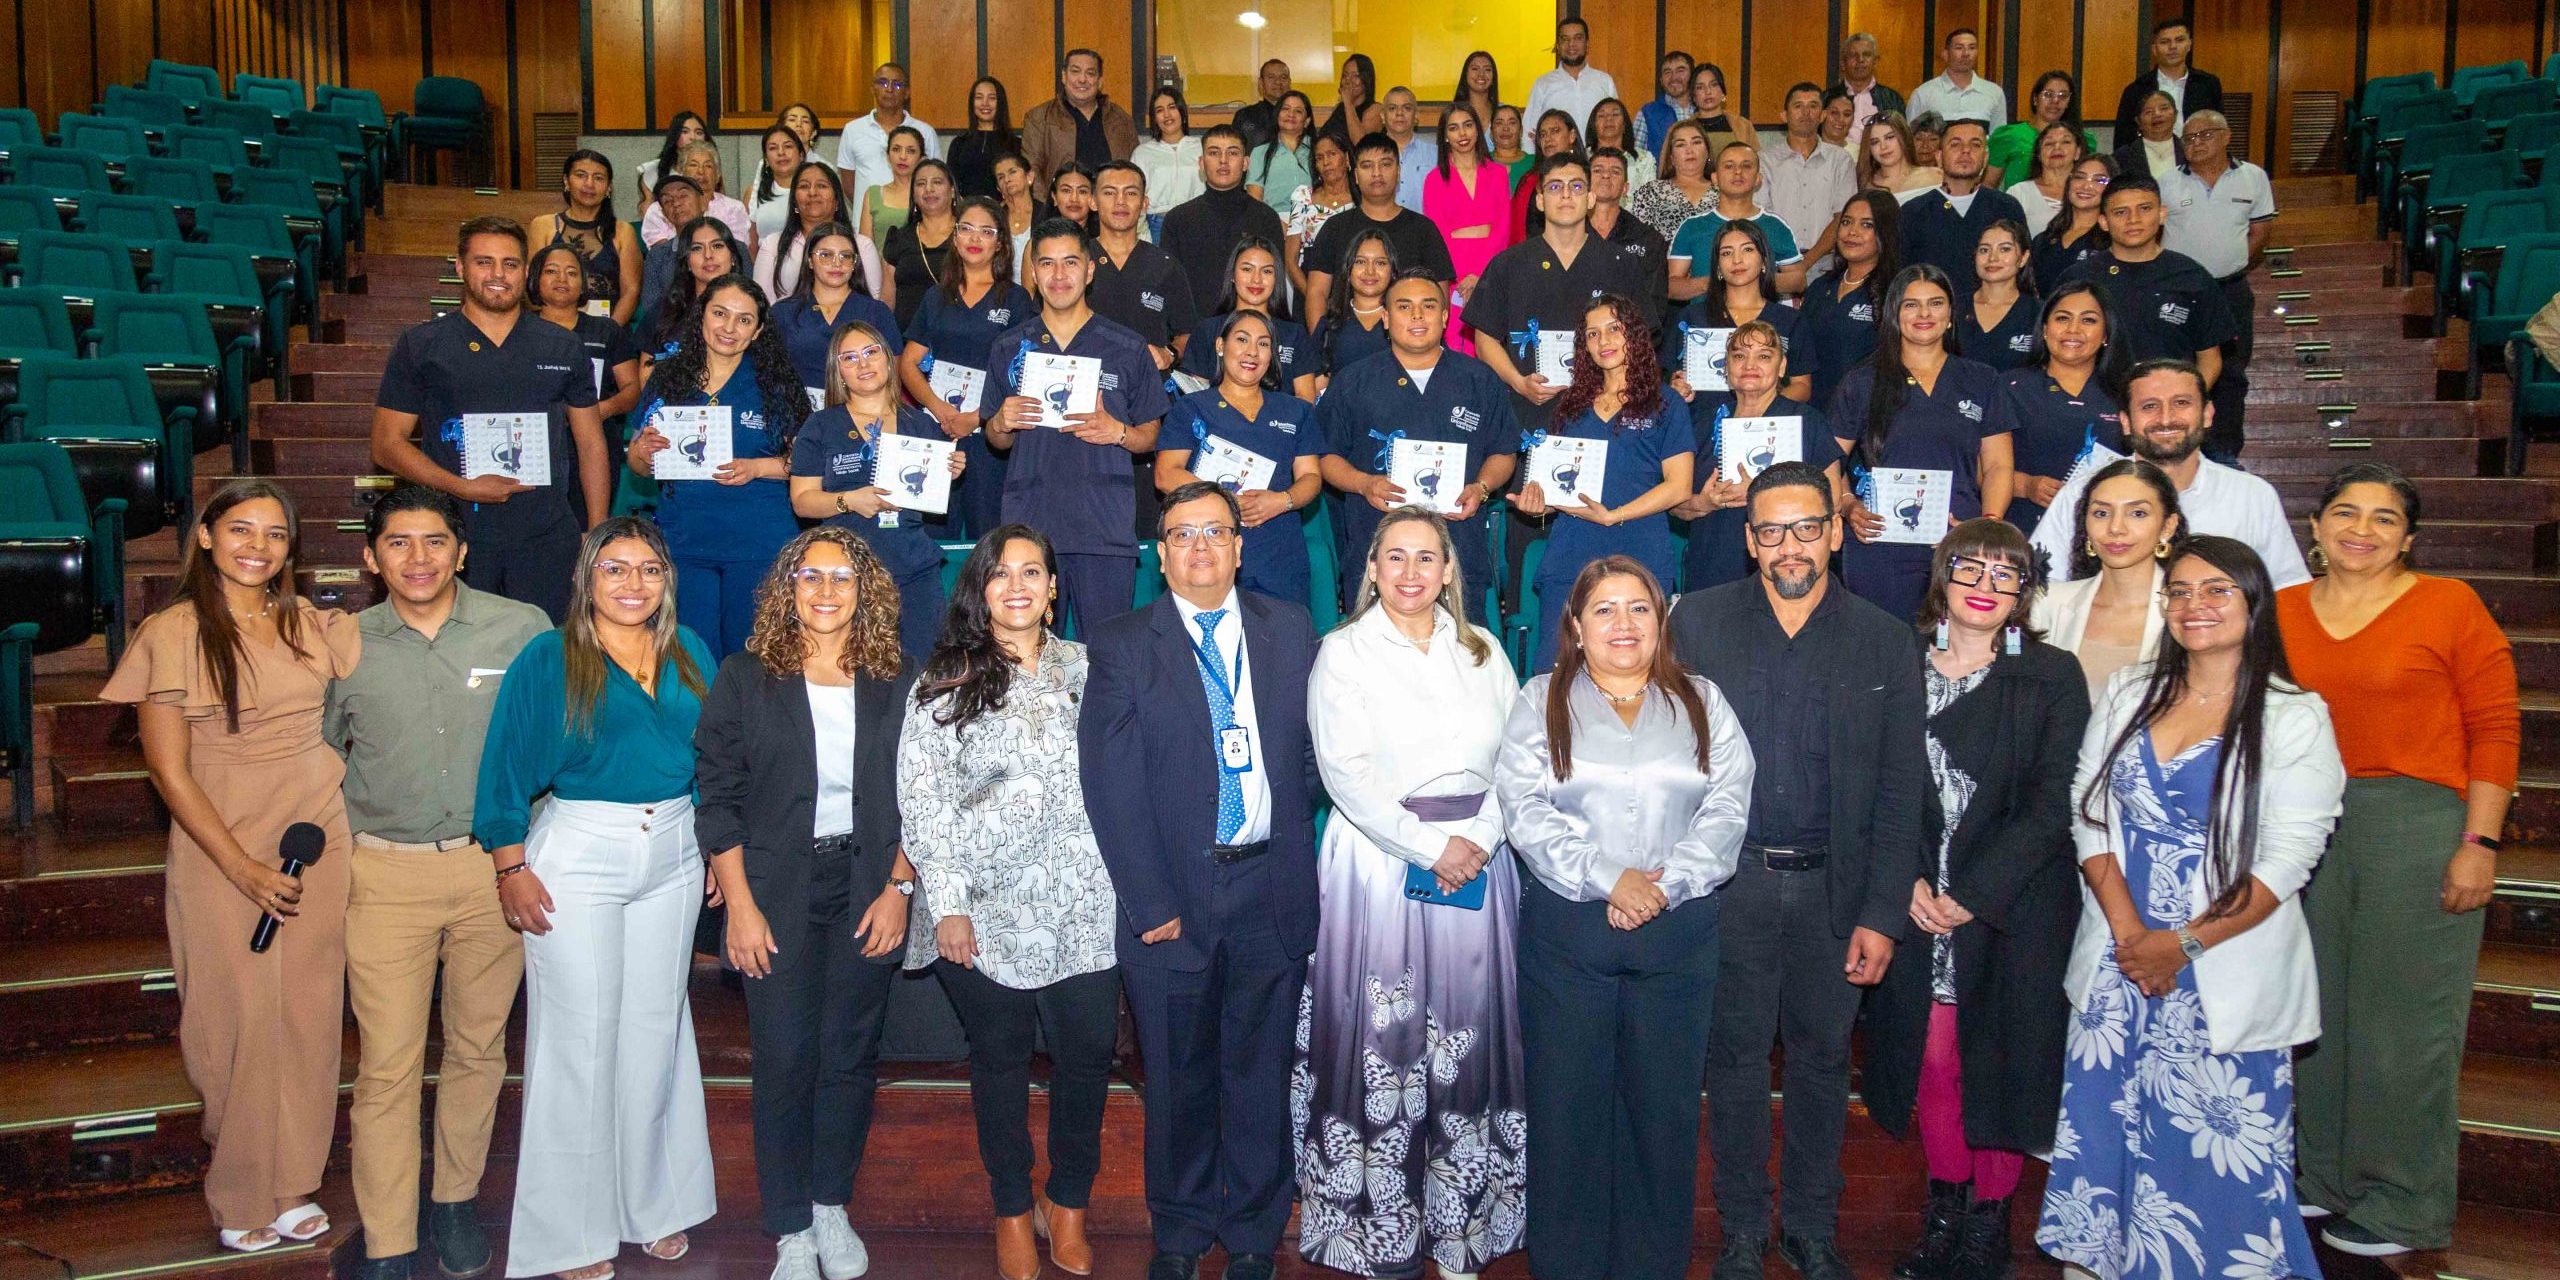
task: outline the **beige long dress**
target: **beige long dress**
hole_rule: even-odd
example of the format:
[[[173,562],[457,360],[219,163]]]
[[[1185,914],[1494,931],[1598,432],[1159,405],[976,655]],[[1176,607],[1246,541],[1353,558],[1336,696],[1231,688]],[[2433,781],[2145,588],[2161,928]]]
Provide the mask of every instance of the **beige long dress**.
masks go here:
[[[165,901],[173,962],[182,1004],[179,1041],[186,1072],[203,1099],[203,1134],[214,1150],[204,1189],[218,1227],[242,1232],[269,1225],[278,1201],[308,1197],[319,1188],[333,1134],[343,1032],[344,920],[350,882],[349,831],[341,797],[342,762],[320,737],[327,681],[354,669],[361,637],[353,616],[299,602],[303,655],[283,643],[250,646],[241,667],[239,729],[233,733],[199,650],[196,614],[189,605],[174,606],[148,618],[100,696],[111,701],[176,705],[188,720],[190,772],[245,849],[254,859],[273,860],[283,831],[294,822],[318,823],[329,836],[323,858],[304,872],[299,914],[285,921],[268,952],[253,955],[248,942],[260,914],[184,830],[172,823]]]

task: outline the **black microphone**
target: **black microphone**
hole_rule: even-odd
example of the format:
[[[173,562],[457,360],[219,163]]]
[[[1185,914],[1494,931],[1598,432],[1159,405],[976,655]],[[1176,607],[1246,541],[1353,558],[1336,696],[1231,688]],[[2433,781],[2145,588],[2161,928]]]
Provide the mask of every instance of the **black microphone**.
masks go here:
[[[306,867],[320,859],[325,848],[326,833],[319,825],[298,821],[286,828],[279,842],[281,869],[286,876],[299,876]],[[271,912],[262,915],[253,932],[249,947],[253,953],[263,953],[269,949],[281,920]]]

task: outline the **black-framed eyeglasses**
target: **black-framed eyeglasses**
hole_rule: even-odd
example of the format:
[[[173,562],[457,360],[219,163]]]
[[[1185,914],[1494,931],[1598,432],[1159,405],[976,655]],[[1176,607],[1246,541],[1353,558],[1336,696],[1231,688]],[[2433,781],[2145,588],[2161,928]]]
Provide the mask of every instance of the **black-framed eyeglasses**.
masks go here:
[[[1776,548],[1791,535],[1795,541],[1808,544],[1816,542],[1826,536],[1834,516],[1806,518],[1787,523],[1763,523],[1750,525],[1749,529],[1755,543],[1762,548]]]
[[[1982,587],[1987,577],[1989,590],[1996,594],[2013,597],[2022,596],[2026,581],[2026,573],[2014,566],[1967,556],[1957,556],[1950,559],[1948,571],[1949,580],[1959,586]]]

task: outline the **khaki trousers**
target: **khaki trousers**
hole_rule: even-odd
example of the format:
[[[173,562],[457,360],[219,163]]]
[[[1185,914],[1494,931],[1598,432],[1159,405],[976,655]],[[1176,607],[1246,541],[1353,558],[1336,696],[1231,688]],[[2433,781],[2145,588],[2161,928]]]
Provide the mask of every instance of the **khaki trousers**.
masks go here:
[[[362,1043],[351,1111],[353,1181],[369,1257],[391,1257],[415,1250],[421,1146],[419,1117],[429,1013],[442,965],[442,1045],[436,1105],[433,1200],[452,1204],[476,1198],[505,1072],[505,1025],[523,973],[523,943],[506,924],[485,851],[471,841],[442,852],[357,835],[352,859],[353,884],[347,915],[347,972]]]

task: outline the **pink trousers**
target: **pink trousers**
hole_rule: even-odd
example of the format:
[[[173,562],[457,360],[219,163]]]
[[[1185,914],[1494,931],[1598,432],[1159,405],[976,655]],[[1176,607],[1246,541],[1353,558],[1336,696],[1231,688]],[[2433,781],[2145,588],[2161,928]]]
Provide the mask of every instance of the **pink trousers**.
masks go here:
[[[1976,1201],[2008,1198],[2019,1183],[2026,1158],[2022,1152],[1996,1149],[1978,1149],[1969,1145],[1964,1134],[1961,1060],[1957,1035],[1957,1010],[1954,1004],[1933,1003],[1916,1099],[1917,1122],[1930,1178],[1940,1181],[1972,1183]]]

